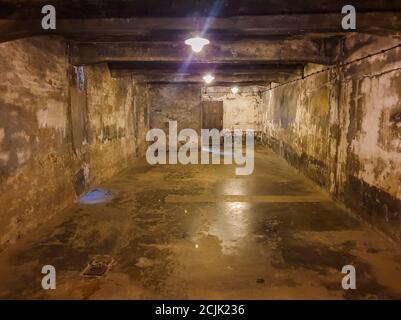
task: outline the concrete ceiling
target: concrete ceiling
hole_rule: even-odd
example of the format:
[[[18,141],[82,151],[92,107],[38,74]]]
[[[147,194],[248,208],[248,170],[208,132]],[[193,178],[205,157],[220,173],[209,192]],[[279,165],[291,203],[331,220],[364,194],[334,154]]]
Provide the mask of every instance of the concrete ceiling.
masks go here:
[[[283,82],[291,76],[301,76],[304,63],[331,65],[339,61],[344,53],[342,40],[351,34],[341,29],[342,5],[353,4],[357,9],[357,32],[371,35],[401,37],[401,1],[377,1],[364,0],[358,1],[314,0],[294,1],[286,0],[190,1],[186,0],[108,1],[51,1],[57,11],[57,29],[48,31],[41,28],[41,8],[48,1],[36,1],[0,0],[0,42],[41,35],[59,35],[71,42],[70,51],[72,64],[78,65],[104,62],[108,64],[113,76],[124,76],[130,74],[139,81],[149,81],[196,82],[196,77],[209,70],[218,73],[222,83],[269,82]],[[211,42],[200,54],[193,54],[183,40],[202,31]]]
[[[269,15],[313,13],[339,13],[344,5],[354,4],[359,12],[386,11],[401,11],[401,2],[397,0],[307,0],[300,1],[288,0],[145,0],[54,0],[50,2],[46,0],[1,0],[0,18],[14,18],[25,19],[40,18],[40,8],[46,4],[56,5],[59,18],[85,18],[148,17],[184,17],[209,16],[228,17],[246,15],[256,16],[261,15]]]

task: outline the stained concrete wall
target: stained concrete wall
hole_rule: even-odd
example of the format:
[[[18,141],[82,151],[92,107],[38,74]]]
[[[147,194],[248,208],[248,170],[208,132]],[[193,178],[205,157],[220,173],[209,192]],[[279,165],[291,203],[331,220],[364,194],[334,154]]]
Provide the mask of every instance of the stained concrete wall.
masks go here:
[[[0,67],[2,78],[0,85],[0,183],[0,245],[14,241],[25,233],[28,229],[37,225],[39,220],[43,221],[73,201],[75,193],[72,181],[73,174],[79,167],[79,160],[70,150],[71,139],[68,118],[68,92],[69,84],[67,72],[68,66],[65,43],[57,38],[47,43],[45,39],[31,39],[0,44]]]
[[[190,128],[200,132],[201,126],[201,86],[196,84],[170,84],[166,85],[162,84],[158,85],[154,84],[149,86],[149,96],[150,112],[151,116],[150,121],[150,127],[163,129],[168,135],[168,121],[177,121],[178,128],[178,132],[183,129]]]
[[[205,87],[195,84],[154,84],[149,85],[150,123],[150,127],[163,129],[168,135],[168,121],[177,121],[178,126],[178,130],[187,128],[191,128],[199,132],[201,127],[201,105],[202,101],[223,101],[223,127],[226,129],[256,129],[256,111],[259,110],[257,106],[261,101],[260,87],[243,87],[239,93],[235,95],[231,93],[230,87]]]
[[[2,76],[0,86],[0,250],[21,237],[31,229],[39,225],[76,200],[77,196],[95,184],[104,180],[123,168],[131,159],[144,153],[144,137],[148,123],[148,110],[146,87],[136,85],[129,79],[112,79],[104,65],[85,67],[84,72],[85,76],[82,88],[77,84],[77,69],[69,65],[66,44],[62,39],[51,37],[43,37],[15,41],[0,44],[0,71]]]
[[[89,126],[89,143],[86,156],[88,157],[90,163],[89,172],[89,184],[98,183],[111,177],[123,168],[125,168],[132,159],[133,156],[140,156],[144,154],[145,143],[144,144],[147,127],[147,101],[140,101],[141,96],[137,93],[145,89],[134,85],[131,77],[116,78],[112,78],[106,65],[101,64],[86,67],[86,76],[87,106]]]
[[[230,130],[239,129],[243,130],[250,129],[256,130],[258,104],[261,103],[261,98],[260,87],[254,86],[248,87],[241,87],[237,94],[233,94],[230,87],[206,87],[205,91],[202,94],[202,101],[223,101],[223,128]]]
[[[346,65],[316,72],[314,68],[306,70],[307,78],[276,87],[264,93],[262,102],[258,111],[258,128],[262,133],[262,140],[283,156],[292,164],[344,202],[349,207],[398,240],[401,239],[401,61],[401,48],[397,47],[380,53],[386,47],[380,46],[378,53],[355,61],[348,59]]]

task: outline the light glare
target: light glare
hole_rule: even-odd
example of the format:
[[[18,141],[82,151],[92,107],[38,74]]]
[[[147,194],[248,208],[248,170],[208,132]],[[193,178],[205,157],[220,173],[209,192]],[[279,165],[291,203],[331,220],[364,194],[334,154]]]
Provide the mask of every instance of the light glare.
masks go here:
[[[233,94],[237,94],[239,90],[238,86],[235,86],[231,88],[231,90]]]
[[[215,78],[210,74],[208,74],[204,76],[203,79],[207,84],[210,84]]]
[[[211,42],[207,39],[203,38],[196,36],[198,37],[191,38],[186,40],[185,43],[186,45],[190,45],[193,51],[197,53],[201,51],[205,45],[207,45]]]

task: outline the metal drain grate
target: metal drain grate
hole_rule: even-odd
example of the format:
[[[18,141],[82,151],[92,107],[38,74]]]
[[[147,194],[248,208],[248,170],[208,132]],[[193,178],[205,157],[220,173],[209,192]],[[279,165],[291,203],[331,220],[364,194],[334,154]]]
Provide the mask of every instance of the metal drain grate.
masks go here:
[[[108,271],[112,265],[114,261],[112,257],[108,255],[92,255],[90,261],[81,274],[85,277],[92,278],[101,277],[105,275]]]

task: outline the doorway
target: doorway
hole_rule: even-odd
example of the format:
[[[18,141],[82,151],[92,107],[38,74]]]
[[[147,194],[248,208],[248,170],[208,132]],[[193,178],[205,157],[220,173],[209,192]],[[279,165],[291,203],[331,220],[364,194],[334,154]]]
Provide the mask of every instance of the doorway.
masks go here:
[[[223,128],[223,101],[203,101],[202,104],[202,129],[218,129],[220,132]]]

